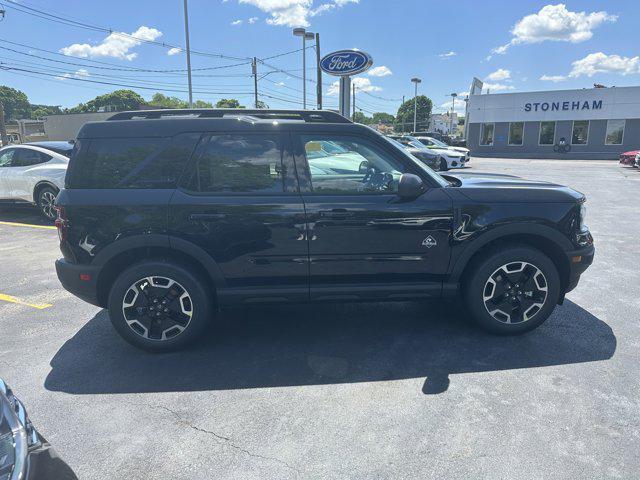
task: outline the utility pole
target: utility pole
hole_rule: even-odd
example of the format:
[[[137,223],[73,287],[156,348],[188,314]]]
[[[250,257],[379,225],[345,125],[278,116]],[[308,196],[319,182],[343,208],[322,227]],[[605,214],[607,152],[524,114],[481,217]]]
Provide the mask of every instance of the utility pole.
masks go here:
[[[189,0],[184,0],[183,4],[184,6],[184,20],[185,26],[186,48],[187,69],[188,73],[188,80],[189,108],[193,107],[192,79],[191,72],[190,47],[189,31],[188,18],[188,12],[187,1]]]
[[[453,136],[454,130],[454,126],[453,115],[455,111],[455,100],[458,95],[457,93],[451,93],[452,101],[452,105],[450,123],[450,130],[449,134]]]
[[[315,37],[316,62],[317,74],[317,109],[322,111],[322,71],[320,67],[321,58],[320,51],[320,34],[316,32]]]
[[[413,132],[417,132],[417,92],[418,84],[421,83],[421,79],[416,77],[415,77],[411,79],[411,82],[415,84],[414,105],[414,117],[413,128],[414,126]]]
[[[403,119],[401,118],[401,133],[404,133],[404,121],[402,121]],[[403,95],[402,98],[402,105],[404,105],[405,101],[405,95]]]
[[[352,117],[352,121],[355,121],[356,111],[356,85],[354,84],[352,84],[352,108],[353,112]]]
[[[252,74],[254,78],[254,106],[257,110],[258,106],[258,88],[257,67],[257,61],[256,57],[253,57],[252,64]]]
[[[4,110],[3,105],[0,101],[0,137],[2,144],[2,146],[6,146],[9,143],[7,135],[6,130],[4,115]]]

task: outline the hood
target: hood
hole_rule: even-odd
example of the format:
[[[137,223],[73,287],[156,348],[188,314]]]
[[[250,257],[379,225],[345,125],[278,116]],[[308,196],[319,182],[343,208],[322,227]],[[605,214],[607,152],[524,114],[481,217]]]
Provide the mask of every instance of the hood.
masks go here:
[[[584,195],[566,186],[548,182],[524,179],[516,176],[500,174],[466,173],[447,173],[444,177],[450,177],[459,181],[459,185],[455,187],[465,196],[473,201],[501,203],[505,202],[518,203],[522,202],[573,203],[584,200]]]
[[[450,146],[449,149],[466,154],[467,153],[470,151],[468,148],[462,147]]]
[[[461,157],[465,156],[465,154],[459,151],[453,150],[455,149],[448,148],[430,147],[429,150],[452,157]]]
[[[634,156],[640,153],[640,150],[635,150],[631,151],[624,152],[620,155],[625,156]]]

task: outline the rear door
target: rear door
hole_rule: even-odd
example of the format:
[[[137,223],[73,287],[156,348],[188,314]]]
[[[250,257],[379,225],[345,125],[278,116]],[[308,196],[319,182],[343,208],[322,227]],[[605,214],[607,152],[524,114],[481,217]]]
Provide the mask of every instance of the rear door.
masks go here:
[[[253,131],[249,133],[234,132],[209,134],[202,142],[181,187],[176,192],[171,202],[169,222],[171,235],[195,244],[204,250],[218,265],[227,285],[217,290],[220,303],[272,302],[308,299],[308,251],[304,207],[298,188],[289,136],[272,130],[264,133]]]
[[[417,173],[417,167],[408,163],[395,148],[383,140],[356,135],[306,132],[294,135],[296,159],[302,158],[303,164],[298,163],[298,170],[306,180],[300,182],[307,215],[310,261],[310,291],[312,300],[339,299],[425,297],[440,295],[442,280],[449,264],[452,209],[451,201],[441,187],[430,188],[419,198],[404,201],[396,194],[399,177],[404,173]],[[329,152],[323,147],[328,144],[335,147]]]

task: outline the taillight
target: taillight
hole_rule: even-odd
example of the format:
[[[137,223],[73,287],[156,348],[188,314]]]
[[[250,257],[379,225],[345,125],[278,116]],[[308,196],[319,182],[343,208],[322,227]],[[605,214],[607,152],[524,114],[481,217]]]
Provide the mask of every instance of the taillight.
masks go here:
[[[57,213],[57,217],[55,221],[55,225],[57,229],[60,241],[62,242],[66,240],[67,236],[68,218],[67,220],[66,213],[64,207],[60,206],[54,206]]]

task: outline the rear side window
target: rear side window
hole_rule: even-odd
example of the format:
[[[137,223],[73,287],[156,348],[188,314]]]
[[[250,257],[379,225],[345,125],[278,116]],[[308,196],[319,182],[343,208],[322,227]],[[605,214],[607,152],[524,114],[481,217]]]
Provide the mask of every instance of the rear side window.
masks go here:
[[[102,139],[82,140],[81,146],[74,151],[69,188],[133,189],[150,188],[175,188],[179,178],[199,139],[201,134],[189,133],[169,138],[144,138]]]
[[[50,156],[35,150],[25,148],[17,149],[17,158],[18,159],[14,158],[14,166],[19,166],[26,167],[48,162],[53,158]]]
[[[282,148],[277,135],[211,135],[202,153],[196,164],[189,186],[190,191],[205,193],[257,193],[261,194],[280,193],[284,192],[284,172],[282,166]]]

